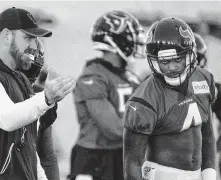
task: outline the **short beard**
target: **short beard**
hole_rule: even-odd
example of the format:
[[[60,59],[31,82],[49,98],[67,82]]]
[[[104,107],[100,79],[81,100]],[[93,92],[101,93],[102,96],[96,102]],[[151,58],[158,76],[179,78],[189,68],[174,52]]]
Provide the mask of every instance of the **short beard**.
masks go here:
[[[13,35],[13,37],[12,42],[10,47],[9,52],[12,57],[13,58],[16,65],[16,69],[21,69],[22,67],[22,62],[21,57],[22,59],[22,54],[19,52],[18,47],[16,44],[15,39],[15,35]]]

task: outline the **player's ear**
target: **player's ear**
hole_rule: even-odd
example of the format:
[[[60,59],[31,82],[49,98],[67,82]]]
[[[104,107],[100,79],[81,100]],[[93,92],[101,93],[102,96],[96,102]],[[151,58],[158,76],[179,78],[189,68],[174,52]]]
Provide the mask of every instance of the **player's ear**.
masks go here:
[[[1,32],[1,43],[2,41],[5,46],[10,46],[14,35],[14,32],[9,30],[10,29],[4,28]]]

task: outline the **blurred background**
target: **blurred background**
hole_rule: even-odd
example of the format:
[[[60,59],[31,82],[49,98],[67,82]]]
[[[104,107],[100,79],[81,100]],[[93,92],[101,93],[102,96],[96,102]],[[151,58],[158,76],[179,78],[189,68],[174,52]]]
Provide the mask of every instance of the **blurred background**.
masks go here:
[[[221,2],[217,1],[196,1],[194,2],[188,1],[110,1],[24,1],[0,1],[0,11],[14,6],[18,8],[23,8],[31,12],[35,17],[39,25],[54,32],[51,38],[44,38],[46,66],[50,67],[59,74],[64,75],[70,75],[78,77],[86,60],[97,54],[92,49],[92,44],[90,40],[90,28],[94,21],[102,14],[107,11],[115,9],[124,10],[129,12],[139,19],[142,25],[147,29],[151,23],[163,17],[173,16],[181,18],[187,22],[192,28],[196,32],[202,35],[206,42],[208,47],[208,70],[214,74],[216,81],[221,82]],[[78,125],[76,117],[72,94],[70,94],[59,104],[57,121],[53,125],[53,135],[54,143],[59,162],[61,180],[64,180],[69,171],[69,166],[71,149],[75,142],[78,132]],[[150,72],[147,61],[144,59],[136,62],[132,70],[142,78]]]

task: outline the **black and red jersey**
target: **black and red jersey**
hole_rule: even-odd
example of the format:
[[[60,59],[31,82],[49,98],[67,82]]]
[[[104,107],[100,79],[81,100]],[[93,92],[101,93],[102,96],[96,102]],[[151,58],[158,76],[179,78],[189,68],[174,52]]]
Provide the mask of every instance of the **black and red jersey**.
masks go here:
[[[77,144],[89,148],[113,148],[122,147],[122,141],[116,142],[115,141],[111,142],[107,140],[102,136],[98,126],[96,126],[96,120],[93,120],[91,116],[88,112],[85,102],[88,100],[98,99],[102,99],[106,98],[112,104],[120,118],[124,118],[123,117],[125,110],[125,103],[138,85],[139,81],[136,76],[132,73],[128,71],[114,67],[112,64],[102,59],[93,59],[95,60],[88,61],[84,69],[82,74],[77,81],[76,86],[74,90],[74,95],[77,114],[80,125],[80,131],[79,138]]]
[[[174,88],[165,84],[156,76],[152,75],[139,86],[135,92],[131,97],[126,106],[126,111],[124,121],[124,126],[129,129],[135,131],[147,134],[158,134],[175,133],[183,131],[193,126],[201,125],[203,122],[207,122],[210,113],[209,110],[210,103],[215,101],[215,89],[213,77],[209,72],[203,69],[197,67],[193,73],[189,78],[186,84],[177,88]]]

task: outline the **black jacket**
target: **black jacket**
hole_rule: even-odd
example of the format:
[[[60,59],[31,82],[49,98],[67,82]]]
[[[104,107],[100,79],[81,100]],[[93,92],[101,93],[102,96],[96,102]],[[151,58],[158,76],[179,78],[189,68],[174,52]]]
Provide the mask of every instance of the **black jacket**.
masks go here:
[[[37,180],[37,162],[36,151],[37,129],[37,121],[36,121],[24,127],[17,130],[11,132],[7,132],[1,129],[0,130],[0,179],[3,180],[9,179],[26,180]],[[8,95],[14,103],[21,102],[31,97],[34,93],[30,84],[27,78],[21,73],[10,69],[0,60],[0,82],[4,87]],[[24,143],[21,143],[21,137],[24,132]],[[25,108],[23,111],[25,112]]]

